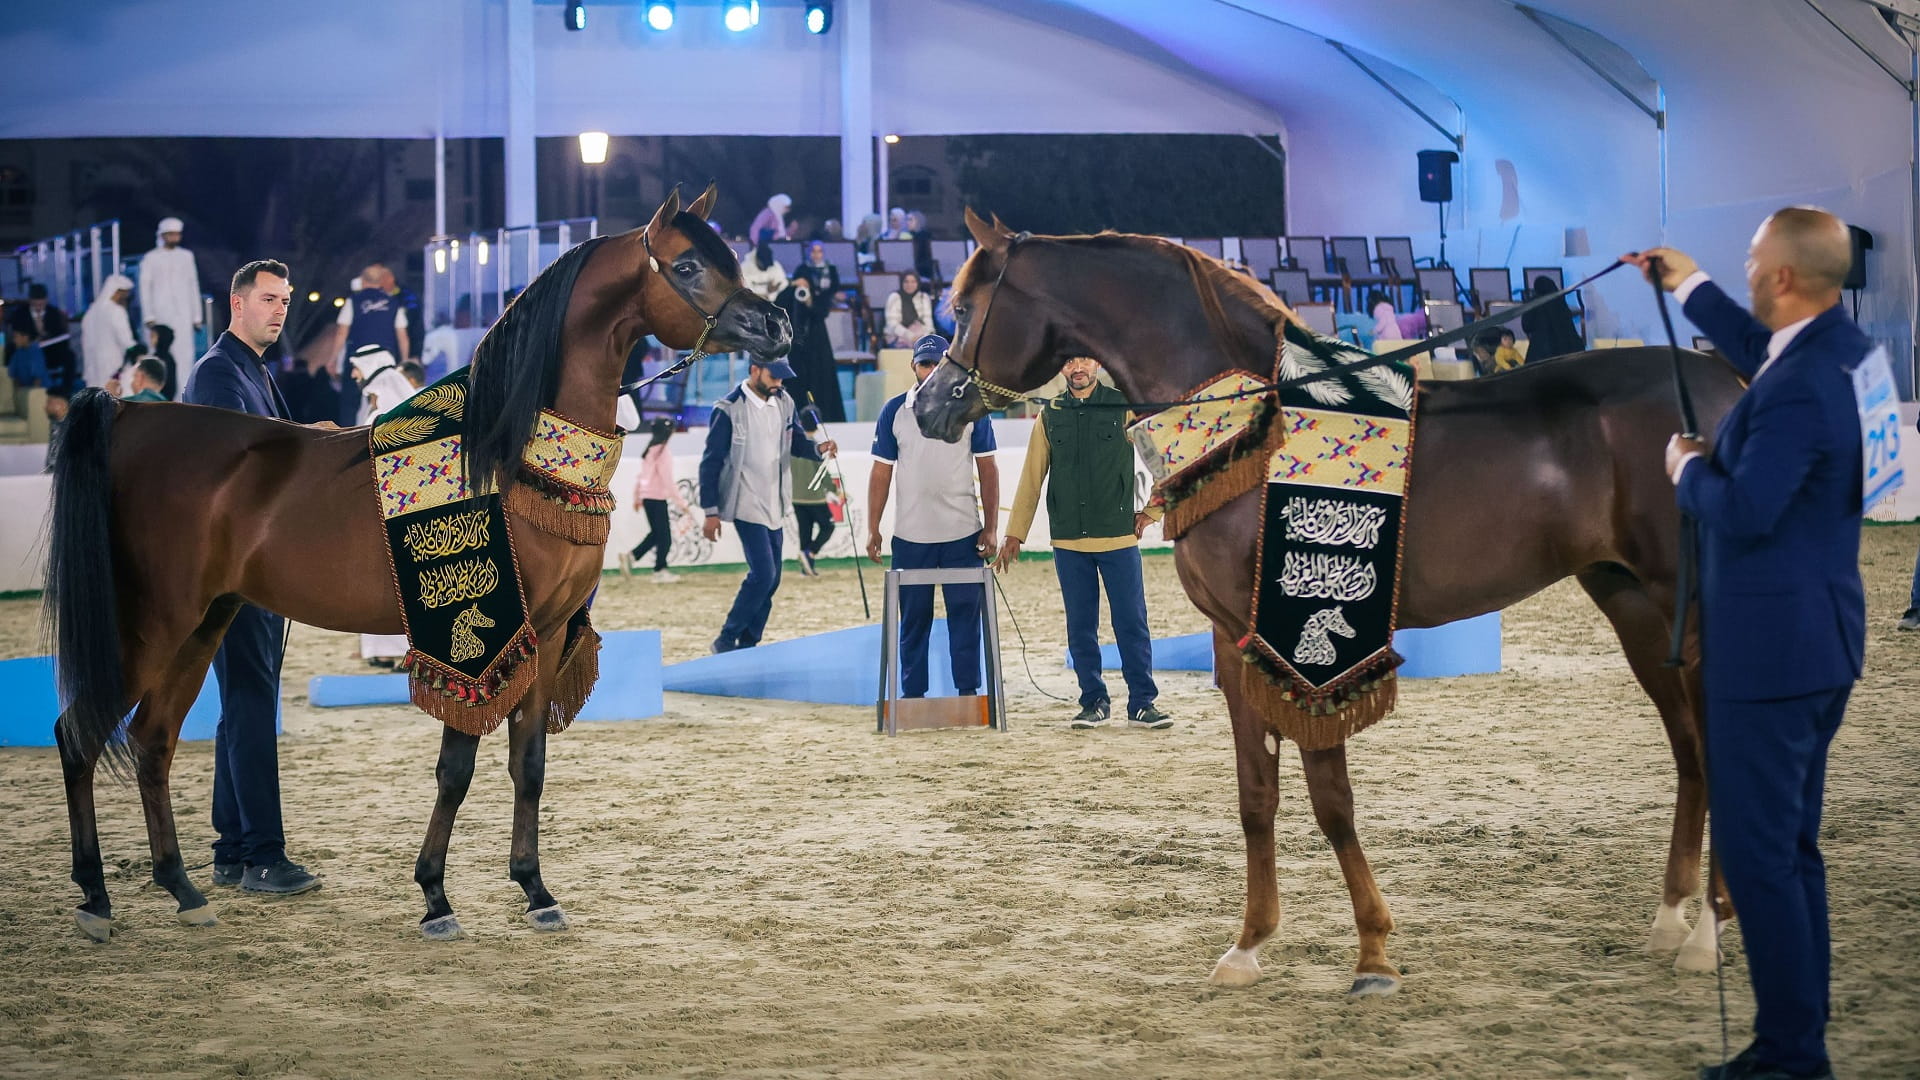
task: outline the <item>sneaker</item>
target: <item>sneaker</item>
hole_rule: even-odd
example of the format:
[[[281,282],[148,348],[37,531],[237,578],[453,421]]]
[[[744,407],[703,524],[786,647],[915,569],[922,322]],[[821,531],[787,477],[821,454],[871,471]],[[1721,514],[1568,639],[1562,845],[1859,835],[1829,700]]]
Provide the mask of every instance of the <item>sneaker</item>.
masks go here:
[[[1896,624],[1896,630],[1905,631],[1920,631],[1920,611],[1908,611]]]
[[[722,637],[717,637],[711,644],[711,653],[716,654],[728,653],[743,648],[738,643]]]
[[[321,879],[304,868],[283,858],[272,864],[247,867],[240,886],[243,891],[288,895],[304,893],[322,885]]]
[[[1127,722],[1129,727],[1141,728],[1149,730],[1163,730],[1172,726],[1173,722],[1171,717],[1150,704],[1134,711],[1129,717]]]
[[[799,549],[796,553],[796,557],[803,575],[811,577],[818,577],[818,572],[813,555],[804,549]]]
[[[244,863],[224,863],[216,861],[213,865],[213,873],[212,884],[221,887],[237,887],[241,885],[245,870]]]
[[[1085,706],[1081,710],[1070,722],[1070,728],[1077,730],[1084,730],[1104,727],[1108,722],[1110,714],[1110,705],[1106,702],[1101,702]]]
[[[679,580],[679,576],[665,569],[660,569],[653,572],[650,576],[650,580],[656,584],[666,584],[675,582]]]
[[[618,556],[618,564],[625,576],[630,577],[634,576],[635,572],[634,561],[630,552],[621,552]]]

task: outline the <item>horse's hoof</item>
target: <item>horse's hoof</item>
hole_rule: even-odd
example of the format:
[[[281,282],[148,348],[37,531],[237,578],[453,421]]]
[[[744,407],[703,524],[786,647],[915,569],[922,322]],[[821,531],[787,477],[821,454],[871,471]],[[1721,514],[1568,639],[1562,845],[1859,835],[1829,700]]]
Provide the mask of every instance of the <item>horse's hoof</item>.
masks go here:
[[[1671,953],[1680,948],[1692,933],[1692,929],[1679,906],[1668,906],[1663,904],[1659,909],[1651,926],[1646,947],[1648,952],[1655,954]]]
[[[1676,972],[1710,972],[1716,970],[1720,958],[1719,949],[1719,928],[1711,911],[1703,914],[1679,948],[1674,963]]]
[[[1396,993],[1400,985],[1400,981],[1397,977],[1375,973],[1367,973],[1357,976],[1348,992],[1348,999],[1355,1000],[1371,997],[1384,997]]]
[[[1699,947],[1690,943],[1679,948],[1674,961],[1675,972],[1684,972],[1701,973],[1715,971],[1720,957],[1715,947]]]
[[[447,941],[458,940],[464,936],[464,932],[454,915],[450,914],[441,917],[425,920],[420,924],[420,931],[425,938],[432,941]]]
[[[536,930],[550,932],[569,930],[570,923],[561,907],[556,904],[549,907],[528,911],[525,916],[527,923]]]
[[[218,925],[218,920],[210,905],[204,904],[190,909],[183,909],[177,912],[177,919],[182,925],[197,927],[209,927]]]
[[[79,929],[91,940],[98,943],[110,942],[112,935],[112,918],[95,915],[84,910],[76,909],[75,919]]]
[[[1656,926],[1650,932],[1645,948],[1649,953],[1660,955],[1672,953],[1679,949],[1690,934],[1689,928],[1670,929]]]
[[[1208,979],[1210,984],[1240,989],[1252,985],[1260,978],[1261,970],[1257,957],[1257,949],[1242,949],[1235,945],[1219,958]]]

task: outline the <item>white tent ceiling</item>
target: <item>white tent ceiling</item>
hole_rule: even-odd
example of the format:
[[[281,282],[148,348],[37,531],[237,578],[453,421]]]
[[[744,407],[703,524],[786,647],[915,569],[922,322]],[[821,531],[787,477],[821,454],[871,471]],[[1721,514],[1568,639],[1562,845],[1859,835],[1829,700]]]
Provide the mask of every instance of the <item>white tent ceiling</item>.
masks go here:
[[[598,128],[621,134],[812,134],[1137,131],[1282,133],[1289,150],[1289,213],[1296,232],[1414,234],[1423,254],[1431,252],[1435,210],[1414,199],[1414,150],[1447,146],[1447,139],[1361,68],[1362,62],[1443,127],[1464,133],[1463,191],[1449,225],[1454,264],[1565,263],[1563,229],[1586,228],[1595,259],[1661,238],[1661,140],[1655,123],[1510,0],[843,0],[835,33],[813,38],[800,29],[796,0],[765,0],[762,26],[743,36],[721,30],[713,0],[680,0],[680,25],[665,35],[643,28],[634,0],[590,5],[588,32],[566,33],[551,0],[540,0],[533,24],[533,130],[547,136]],[[1866,0],[1542,0],[1532,6],[1651,106],[1666,105],[1669,239],[1699,249],[1711,271],[1737,279],[1746,233],[1780,202],[1819,201],[1875,233],[1874,280],[1860,315],[1898,348],[1910,349],[1914,307],[1914,114],[1909,92],[1844,34],[1848,32],[1903,79],[1913,77],[1913,54]],[[500,135],[508,123],[507,5],[524,0],[339,0],[327,5],[261,5],[255,0],[71,0],[36,7],[31,25],[11,25],[0,43],[0,137],[215,135],[410,137]],[[873,132],[841,132],[842,50],[852,12],[871,3]],[[1597,298],[1622,335],[1651,330],[1644,300],[1615,282]]]

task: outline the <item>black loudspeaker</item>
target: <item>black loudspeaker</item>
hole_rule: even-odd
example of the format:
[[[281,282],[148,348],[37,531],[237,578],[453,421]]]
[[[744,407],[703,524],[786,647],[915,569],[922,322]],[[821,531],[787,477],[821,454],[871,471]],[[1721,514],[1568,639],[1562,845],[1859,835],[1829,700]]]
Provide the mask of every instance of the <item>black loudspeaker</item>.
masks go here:
[[[1849,225],[1852,252],[1850,268],[1843,282],[1842,288],[1850,290],[1861,290],[1866,288],[1866,263],[1865,252],[1873,247],[1873,238],[1871,233],[1861,227]]]
[[[1452,165],[1459,160],[1458,154],[1448,150],[1426,150],[1417,152],[1419,167],[1419,187],[1421,200],[1430,203],[1444,203],[1452,201]]]

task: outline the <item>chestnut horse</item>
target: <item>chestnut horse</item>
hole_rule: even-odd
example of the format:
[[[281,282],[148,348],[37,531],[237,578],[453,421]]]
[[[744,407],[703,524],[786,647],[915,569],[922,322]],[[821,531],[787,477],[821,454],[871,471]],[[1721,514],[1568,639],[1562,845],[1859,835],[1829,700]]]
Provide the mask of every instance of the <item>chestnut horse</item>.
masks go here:
[[[107,941],[113,928],[92,799],[96,764],[104,754],[134,766],[144,807],[156,882],[173,895],[182,923],[211,926],[216,920],[202,892],[189,881],[176,837],[168,779],[181,724],[238,605],[249,602],[305,624],[341,631],[397,635],[403,627],[374,492],[366,428],[331,430],[182,404],[127,404],[89,390],[76,397],[55,481],[46,597],[57,648],[64,711],[57,724],[71,828],[73,880],[85,894],[75,918],[88,937]],[[477,348],[462,432],[469,475],[509,481],[542,407],[601,430],[612,431],[622,370],[633,344],[650,332],[669,344],[783,354],[792,340],[787,317],[742,287],[737,259],[704,222],[716,194],[712,187],[683,212],[677,188],[645,228],[575,248],[531,283]],[[548,709],[568,619],[586,603],[600,578],[603,547],[576,544],[517,520],[514,537],[527,612],[539,640],[537,676],[509,720],[509,769],[515,790],[510,873],[528,897],[528,921],[540,929],[565,929],[567,919],[541,880],[537,844]],[[461,934],[442,884],[453,820],[471,779],[479,737],[446,727],[436,770],[438,795],[414,874],[427,899],[422,932],[438,939]]]
[[[1573,575],[1611,621],[1635,675],[1662,716],[1680,778],[1662,897],[1649,942],[1655,950],[1679,950],[1678,967],[1712,970],[1718,924],[1706,916],[1691,934],[1682,906],[1698,888],[1706,807],[1697,658],[1682,669],[1664,667],[1675,593],[1678,516],[1661,451],[1677,424],[1669,354],[1643,347],[1557,359],[1481,380],[1421,384],[1400,586],[1399,626],[1430,627],[1500,609]],[[956,278],[952,302],[959,329],[950,355],[916,395],[915,416],[927,435],[950,439],[994,405],[982,382],[1023,393],[1046,382],[1074,355],[1098,358],[1130,401],[1166,403],[1230,369],[1273,372],[1278,327],[1296,317],[1272,293],[1216,261],[1166,241],[1129,235],[1033,237],[984,222],[968,210],[967,223],[980,246]],[[1242,680],[1263,677],[1242,661],[1236,642],[1247,632],[1262,504],[1256,487],[1194,526],[1176,545],[1176,570],[1190,598],[1214,625],[1216,670],[1228,704],[1236,750],[1241,819],[1247,843],[1247,896],[1241,935],[1212,971],[1213,982],[1240,987],[1258,979],[1257,948],[1275,931],[1279,917],[1274,842],[1280,759],[1268,720],[1250,703]],[[1334,850],[1351,895],[1361,944],[1352,995],[1393,993],[1400,978],[1385,949],[1392,921],[1355,832],[1345,746],[1301,752],[1312,810]],[[1733,370],[1707,355],[1687,353],[1685,368],[1706,431],[1730,408],[1743,387]],[[1709,889],[1723,920],[1731,911],[1716,877]]]

